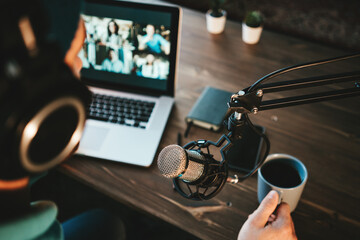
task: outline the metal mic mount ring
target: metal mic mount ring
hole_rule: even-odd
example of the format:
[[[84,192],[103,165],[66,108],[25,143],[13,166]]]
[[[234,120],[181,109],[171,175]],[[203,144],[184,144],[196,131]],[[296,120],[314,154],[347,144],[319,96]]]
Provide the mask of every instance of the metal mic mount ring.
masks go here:
[[[178,178],[174,178],[173,181],[174,187],[183,197],[194,200],[206,200],[210,199],[220,192],[226,182],[228,176],[228,172],[227,165],[223,162],[219,162],[212,158],[208,148],[209,145],[215,145],[213,142],[204,140],[200,140],[196,141],[193,141],[185,145],[183,148],[187,150],[191,150],[197,147],[197,150],[201,150],[201,148],[207,148],[208,154],[200,152],[205,156],[205,169],[211,169],[205,173],[201,180],[191,183],[185,181]]]

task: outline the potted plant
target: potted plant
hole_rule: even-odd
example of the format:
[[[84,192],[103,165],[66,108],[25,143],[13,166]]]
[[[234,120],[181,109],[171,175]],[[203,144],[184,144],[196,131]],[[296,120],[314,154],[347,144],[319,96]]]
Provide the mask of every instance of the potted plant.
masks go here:
[[[258,43],[259,40],[262,32],[264,19],[262,14],[258,11],[251,11],[246,14],[243,24],[242,22],[242,38],[245,43],[250,44],[254,44]]]
[[[209,33],[215,34],[219,34],[223,32],[225,27],[226,19],[226,11],[222,8],[226,0],[211,0],[211,8],[206,14],[207,29]]]

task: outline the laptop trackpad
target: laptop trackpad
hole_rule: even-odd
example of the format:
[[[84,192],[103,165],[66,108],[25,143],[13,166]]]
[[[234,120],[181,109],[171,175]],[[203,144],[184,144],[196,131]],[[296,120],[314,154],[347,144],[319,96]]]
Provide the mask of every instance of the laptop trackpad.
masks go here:
[[[91,126],[91,127],[85,129],[83,136],[80,142],[82,148],[84,148],[94,150],[100,150],[101,147],[104,142],[105,138],[107,135],[109,131],[109,129],[100,127]]]

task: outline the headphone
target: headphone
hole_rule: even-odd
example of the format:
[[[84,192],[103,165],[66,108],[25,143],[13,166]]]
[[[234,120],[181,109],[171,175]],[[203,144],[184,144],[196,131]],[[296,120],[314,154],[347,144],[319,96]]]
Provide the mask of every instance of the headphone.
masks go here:
[[[70,69],[64,62],[64,49],[69,47],[77,26],[81,1],[55,1],[37,0],[35,1],[8,1],[0,3],[0,132],[0,180],[12,180],[43,172],[57,165],[70,156],[76,150],[82,134],[86,118],[86,109],[91,99],[91,95],[87,88],[75,77]],[[51,28],[54,19],[60,22],[68,21],[72,18],[72,24],[66,23],[67,32],[61,32],[56,35],[56,29]],[[70,16],[66,16],[67,11],[62,10],[79,8]],[[65,14],[62,19],[56,19],[54,12]]]

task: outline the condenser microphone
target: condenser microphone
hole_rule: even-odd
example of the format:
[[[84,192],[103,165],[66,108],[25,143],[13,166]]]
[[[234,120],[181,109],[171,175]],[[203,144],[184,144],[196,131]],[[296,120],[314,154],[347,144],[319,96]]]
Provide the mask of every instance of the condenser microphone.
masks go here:
[[[227,179],[227,169],[225,164],[215,160],[211,154],[202,152],[200,149],[187,149],[177,145],[169,145],[160,152],[157,163],[160,171],[163,176],[168,178],[172,178],[174,187],[182,196],[194,200],[208,200],[217,194],[223,187]]]
[[[163,176],[169,178],[178,178],[190,183],[199,180],[204,174],[206,161],[205,156],[196,150],[187,150],[178,145],[169,145],[162,150],[159,155],[157,163],[160,171]]]

